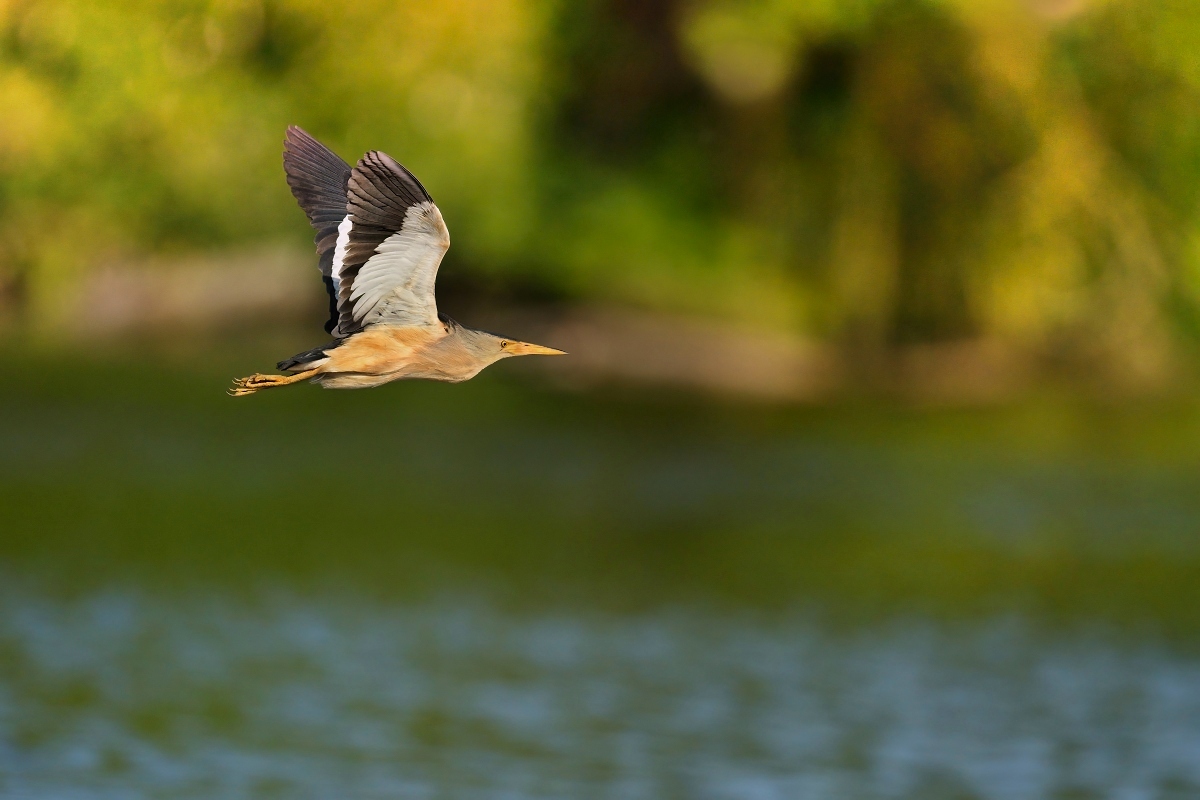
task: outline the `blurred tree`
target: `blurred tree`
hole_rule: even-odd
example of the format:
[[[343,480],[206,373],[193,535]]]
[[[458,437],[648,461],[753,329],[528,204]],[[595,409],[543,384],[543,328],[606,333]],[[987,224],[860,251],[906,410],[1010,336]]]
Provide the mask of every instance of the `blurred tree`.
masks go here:
[[[1138,380],[1162,373],[1177,333],[1194,331],[1197,132],[1196,84],[1187,31],[1195,31],[1200,13],[1169,2],[1145,4],[1070,0],[993,3],[861,0],[857,3],[707,0],[630,5],[614,1],[573,6],[567,33],[554,38],[567,77],[547,135],[574,178],[558,180],[557,215],[567,226],[557,261],[592,292],[615,291],[625,300],[789,325],[863,349],[878,350],[898,343],[985,336],[1034,352],[1107,365]]]
[[[502,264],[519,249],[534,216],[528,191],[526,103],[539,68],[534,44],[541,40],[539,11],[521,0],[459,0],[428,6],[370,1],[343,8],[305,0],[237,0],[134,2],[37,1],[4,5],[0,25],[0,97],[8,110],[0,130],[0,281],[31,323],[52,331],[78,273],[106,260],[141,253],[217,248],[286,236],[300,241],[304,224],[281,179],[281,134],[288,123],[304,124],[349,158],[371,147],[392,150],[434,186],[442,207],[470,237],[456,237],[456,250],[473,265]]]
[[[1200,67],[1193,50],[1200,32],[1200,8],[1170,0],[816,0],[452,0],[432,6],[367,0],[344,7],[307,0],[11,0],[0,12],[0,296],[29,320],[51,329],[78,275],[100,262],[130,255],[228,247],[263,239],[302,240],[304,225],[280,179],[279,142],[286,123],[301,123],[349,157],[375,146],[394,153],[423,177],[450,219],[458,274],[570,297],[705,314],[804,332],[868,353],[907,343],[986,336],[1024,350],[1150,378],[1166,369],[1174,346],[1200,336]]]

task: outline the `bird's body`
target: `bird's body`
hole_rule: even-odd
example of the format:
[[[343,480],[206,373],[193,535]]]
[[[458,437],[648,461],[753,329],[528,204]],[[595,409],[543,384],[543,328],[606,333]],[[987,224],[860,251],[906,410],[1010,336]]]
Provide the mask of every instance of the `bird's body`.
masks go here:
[[[516,355],[561,354],[559,350],[521,342],[463,326],[437,311],[433,288],[437,271],[450,239],[439,210],[416,178],[386,154],[369,151],[353,168],[298,127],[291,127],[286,134],[284,164],[290,188],[317,232],[316,242],[323,278],[330,297],[330,319],[325,326],[333,341],[280,362],[278,367],[291,375],[254,375],[236,380],[229,393],[239,397],[262,389],[310,380],[329,388],[369,388],[400,379],[424,379],[454,382],[468,380],[494,361]]]

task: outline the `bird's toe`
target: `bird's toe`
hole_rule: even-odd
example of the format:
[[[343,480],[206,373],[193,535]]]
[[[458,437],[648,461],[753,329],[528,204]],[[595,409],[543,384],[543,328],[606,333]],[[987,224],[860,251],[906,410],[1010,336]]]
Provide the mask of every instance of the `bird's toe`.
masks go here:
[[[254,393],[258,389],[251,382],[253,376],[246,378],[236,378],[229,389],[227,389],[227,395],[235,397]]]

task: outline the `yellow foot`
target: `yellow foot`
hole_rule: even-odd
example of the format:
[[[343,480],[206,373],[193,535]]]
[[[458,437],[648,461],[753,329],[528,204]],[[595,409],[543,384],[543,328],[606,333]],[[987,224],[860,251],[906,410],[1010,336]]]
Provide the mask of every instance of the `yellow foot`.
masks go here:
[[[310,379],[319,373],[319,369],[313,369],[290,375],[266,375],[257,373],[248,377],[235,379],[231,388],[227,390],[227,394],[236,397],[251,394],[261,389],[277,386],[284,386]]]
[[[247,377],[235,379],[231,387],[227,390],[227,394],[234,397],[252,394],[260,389],[278,385],[280,376],[270,376],[257,373]]]

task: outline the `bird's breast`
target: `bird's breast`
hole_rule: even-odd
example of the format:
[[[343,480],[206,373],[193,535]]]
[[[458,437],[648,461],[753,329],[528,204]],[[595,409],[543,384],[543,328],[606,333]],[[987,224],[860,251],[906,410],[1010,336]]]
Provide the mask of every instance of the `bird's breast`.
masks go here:
[[[406,371],[426,360],[424,352],[434,349],[439,340],[445,338],[445,331],[440,327],[406,327],[374,326],[352,336],[338,347],[330,351],[326,372],[348,372],[371,375],[383,375]]]

